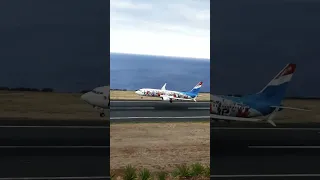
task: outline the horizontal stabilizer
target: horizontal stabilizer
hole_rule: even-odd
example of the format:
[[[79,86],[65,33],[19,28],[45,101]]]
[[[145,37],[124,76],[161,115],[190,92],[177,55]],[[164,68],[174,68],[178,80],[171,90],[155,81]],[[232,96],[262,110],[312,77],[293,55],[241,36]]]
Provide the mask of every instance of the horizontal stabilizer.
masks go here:
[[[244,118],[231,116],[227,116],[212,114],[210,114],[210,117],[214,119],[225,120],[235,121],[239,121],[252,122],[263,121],[263,119],[248,118]]]
[[[269,106],[273,108],[286,109],[293,110],[306,111],[310,111],[312,110],[306,109],[292,107],[282,106]]]

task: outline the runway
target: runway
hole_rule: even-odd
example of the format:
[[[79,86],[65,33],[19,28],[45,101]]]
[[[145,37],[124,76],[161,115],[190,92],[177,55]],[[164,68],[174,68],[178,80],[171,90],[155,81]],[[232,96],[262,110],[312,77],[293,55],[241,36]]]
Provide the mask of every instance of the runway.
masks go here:
[[[225,123],[224,125],[212,123],[211,132],[211,173],[213,178],[220,179],[279,179],[287,179],[297,175],[294,179],[320,178],[319,170],[320,160],[320,123],[306,124],[277,124],[277,127],[273,127],[268,124],[242,123],[231,123],[228,127]]]
[[[204,121],[209,121],[209,102],[175,102],[171,103],[162,101],[111,101],[110,106],[110,120],[117,123],[124,122],[174,122],[187,121],[191,122]]]
[[[28,179],[56,179],[60,177],[63,179],[94,179],[109,179],[109,146],[110,142],[109,133],[109,125],[107,121],[95,120],[88,121],[66,120],[39,120],[10,118],[2,118],[0,121],[0,169],[1,167],[0,179],[17,179],[21,178]]]

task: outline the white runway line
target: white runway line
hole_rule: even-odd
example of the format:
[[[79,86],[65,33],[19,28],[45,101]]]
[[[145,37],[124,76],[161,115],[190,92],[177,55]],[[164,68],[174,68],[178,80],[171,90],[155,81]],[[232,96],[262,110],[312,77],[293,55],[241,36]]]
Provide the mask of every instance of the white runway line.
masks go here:
[[[188,109],[202,110],[209,110],[211,108],[207,107],[188,107]]]
[[[155,109],[155,107],[110,107],[111,110],[115,110],[120,109],[121,110],[125,109],[132,110],[138,110],[151,109]]]
[[[320,177],[320,174],[258,174],[254,175],[249,174],[247,175],[210,175],[210,177],[212,177],[219,178],[217,177],[226,178],[234,178],[251,177]]]
[[[90,176],[86,177],[14,177],[0,178],[0,180],[55,180],[68,179],[72,180],[71,179],[77,180],[76,179],[80,180],[81,179],[110,179],[110,176]]]
[[[263,149],[320,149],[320,146],[248,146],[248,148]]]
[[[124,109],[131,110],[147,110],[147,109],[149,110],[156,109],[156,107],[112,107],[109,109],[114,110],[119,110],[117,109],[124,110]],[[208,110],[211,108],[207,107],[188,107],[187,109],[202,110]],[[181,109],[184,110],[186,109]],[[169,108],[168,110],[170,110]]]
[[[152,117],[113,117],[109,118],[112,120],[113,119],[201,119],[208,118],[211,116],[188,116],[184,117],[186,116],[180,117],[154,117],[150,116]]]
[[[166,102],[159,100],[150,101],[146,100],[139,100],[133,101],[135,100],[131,100],[129,101],[110,101],[111,103],[115,102],[116,103],[147,103],[145,102],[150,103],[150,102],[155,103],[160,103],[175,104],[190,104],[194,103],[195,104],[206,103],[210,103],[209,101],[205,101],[189,102],[174,102],[172,103]]]

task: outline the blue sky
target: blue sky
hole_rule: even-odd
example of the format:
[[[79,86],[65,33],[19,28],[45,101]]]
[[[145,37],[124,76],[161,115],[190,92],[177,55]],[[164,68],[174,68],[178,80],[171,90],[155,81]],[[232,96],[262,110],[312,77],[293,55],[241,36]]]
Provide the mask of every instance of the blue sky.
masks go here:
[[[210,0],[121,0],[110,0],[110,48],[111,52],[135,54],[161,55],[168,56],[189,57],[210,59]]]

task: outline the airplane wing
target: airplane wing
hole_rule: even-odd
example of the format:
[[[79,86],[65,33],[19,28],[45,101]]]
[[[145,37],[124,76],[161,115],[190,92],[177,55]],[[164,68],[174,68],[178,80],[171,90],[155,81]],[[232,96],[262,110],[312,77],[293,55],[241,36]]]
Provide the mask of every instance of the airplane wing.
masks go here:
[[[190,99],[180,98],[172,96],[168,96],[169,98],[175,100],[188,101],[195,101],[195,99]]]
[[[191,101],[194,99],[188,99],[182,98],[172,97],[172,99],[178,100],[182,100]]]
[[[251,122],[266,121],[270,123],[271,125],[276,126],[274,122],[272,121],[272,117],[268,117],[267,119],[249,118],[236,117],[230,116],[225,116],[213,114],[210,114],[210,118],[215,119],[223,120],[236,121]]]
[[[175,97],[173,96],[162,95],[159,97],[161,97],[165,100],[169,100],[170,99],[174,100],[189,101],[195,101],[195,99],[188,99]]]
[[[312,110],[306,109],[292,107],[282,106],[270,106],[270,107],[282,109],[296,110],[303,111],[310,111]]]

